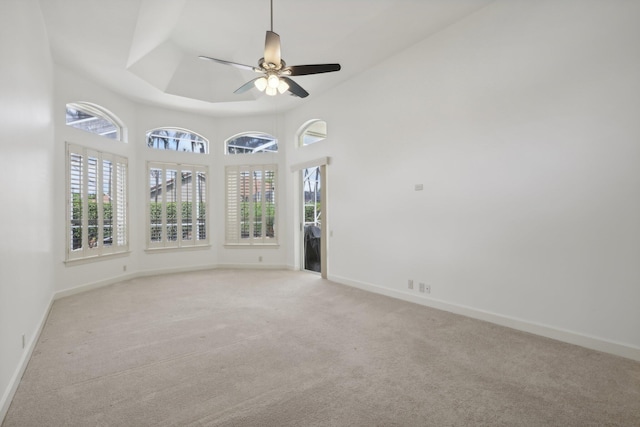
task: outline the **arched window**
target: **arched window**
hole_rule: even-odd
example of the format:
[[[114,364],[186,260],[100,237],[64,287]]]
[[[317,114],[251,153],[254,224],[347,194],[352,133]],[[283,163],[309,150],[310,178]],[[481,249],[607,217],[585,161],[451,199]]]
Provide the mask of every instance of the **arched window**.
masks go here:
[[[147,131],[146,136],[147,146],[155,149],[197,153],[204,154],[208,153],[208,149],[209,143],[207,139],[192,131],[186,129],[165,127]]]
[[[85,102],[78,102],[74,103],[70,103],[66,105],[66,124],[73,127],[95,134],[119,141],[126,142],[125,129],[121,121],[117,117],[107,110],[97,105]]]
[[[315,119],[309,121],[302,125],[298,132],[298,140],[299,146],[304,146],[312,144],[320,141],[326,139],[327,135],[327,123],[323,120]]]
[[[251,154],[264,152],[277,153],[278,151],[278,144],[277,139],[273,136],[265,133],[253,132],[248,132],[236,135],[226,140],[225,143],[226,154]]]

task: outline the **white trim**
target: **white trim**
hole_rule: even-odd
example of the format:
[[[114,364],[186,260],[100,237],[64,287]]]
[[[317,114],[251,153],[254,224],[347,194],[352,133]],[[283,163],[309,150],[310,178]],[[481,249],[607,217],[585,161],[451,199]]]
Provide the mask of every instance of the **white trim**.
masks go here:
[[[256,249],[260,248],[273,249],[278,249],[281,245],[278,243],[226,243],[222,246],[227,249]]]
[[[55,299],[51,298],[48,305],[43,314],[34,333],[30,337],[16,369],[9,382],[7,387],[0,400],[0,425],[2,424],[8,412],[9,408],[17,390],[23,375],[27,367],[33,352],[38,341],[41,333],[45,325]]]
[[[242,264],[233,264],[209,264],[194,266],[171,268],[143,270],[133,273],[129,273],[110,278],[74,287],[69,289],[58,291],[54,294],[52,302],[58,299],[100,288],[126,281],[144,277],[193,272],[198,271],[224,269],[273,269],[294,270],[291,266],[280,264],[250,263]]]
[[[290,168],[291,172],[295,172],[304,169],[320,166],[329,165],[331,158],[327,156],[319,158],[291,165]]]
[[[107,286],[124,281],[133,279],[139,276],[137,273],[129,273],[94,282],[55,292],[53,299],[56,300],[69,296],[85,292]]]
[[[262,263],[248,263],[244,264],[240,263],[218,264],[215,269],[230,269],[253,270],[291,270],[290,267],[283,264],[268,264]]]
[[[426,306],[503,326],[591,349],[635,360],[640,362],[640,349],[629,345],[554,327],[498,314],[461,305],[455,304],[432,298],[419,296],[402,291],[387,288],[338,276],[331,275],[327,278],[333,282],[398,299]]]

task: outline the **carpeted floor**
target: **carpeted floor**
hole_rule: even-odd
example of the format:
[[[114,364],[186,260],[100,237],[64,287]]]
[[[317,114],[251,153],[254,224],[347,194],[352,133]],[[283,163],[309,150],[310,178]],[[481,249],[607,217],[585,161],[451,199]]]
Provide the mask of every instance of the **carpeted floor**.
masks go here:
[[[136,279],[56,301],[3,425],[5,426],[489,426],[640,426],[640,363],[328,282],[313,274],[285,271],[216,270]]]

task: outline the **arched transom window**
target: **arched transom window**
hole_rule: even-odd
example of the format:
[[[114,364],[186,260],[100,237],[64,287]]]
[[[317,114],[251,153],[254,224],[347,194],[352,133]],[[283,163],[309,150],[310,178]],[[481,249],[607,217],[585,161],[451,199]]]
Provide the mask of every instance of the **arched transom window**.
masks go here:
[[[209,143],[207,139],[200,135],[192,131],[186,129],[165,127],[149,131],[146,135],[147,146],[155,149],[197,153],[204,154],[208,153]]]
[[[265,152],[278,153],[278,140],[273,136],[265,133],[253,132],[248,132],[236,135],[228,139],[225,143],[226,153],[229,154],[252,154]]]
[[[84,102],[75,102],[66,105],[66,125],[111,139],[125,142],[125,130],[121,120],[104,108],[95,104]]]
[[[307,122],[299,129],[298,134],[298,140],[299,146],[304,146],[312,144],[323,140],[327,138],[327,123],[323,120],[315,119]]]

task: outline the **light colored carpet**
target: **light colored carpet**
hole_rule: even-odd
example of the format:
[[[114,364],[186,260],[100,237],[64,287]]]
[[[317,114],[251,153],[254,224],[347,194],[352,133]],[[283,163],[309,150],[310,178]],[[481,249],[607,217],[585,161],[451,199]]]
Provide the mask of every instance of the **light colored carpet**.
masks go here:
[[[5,426],[469,426],[640,426],[640,363],[475,320],[331,283],[312,274],[286,271],[214,270],[136,279],[56,301],[3,425]]]

